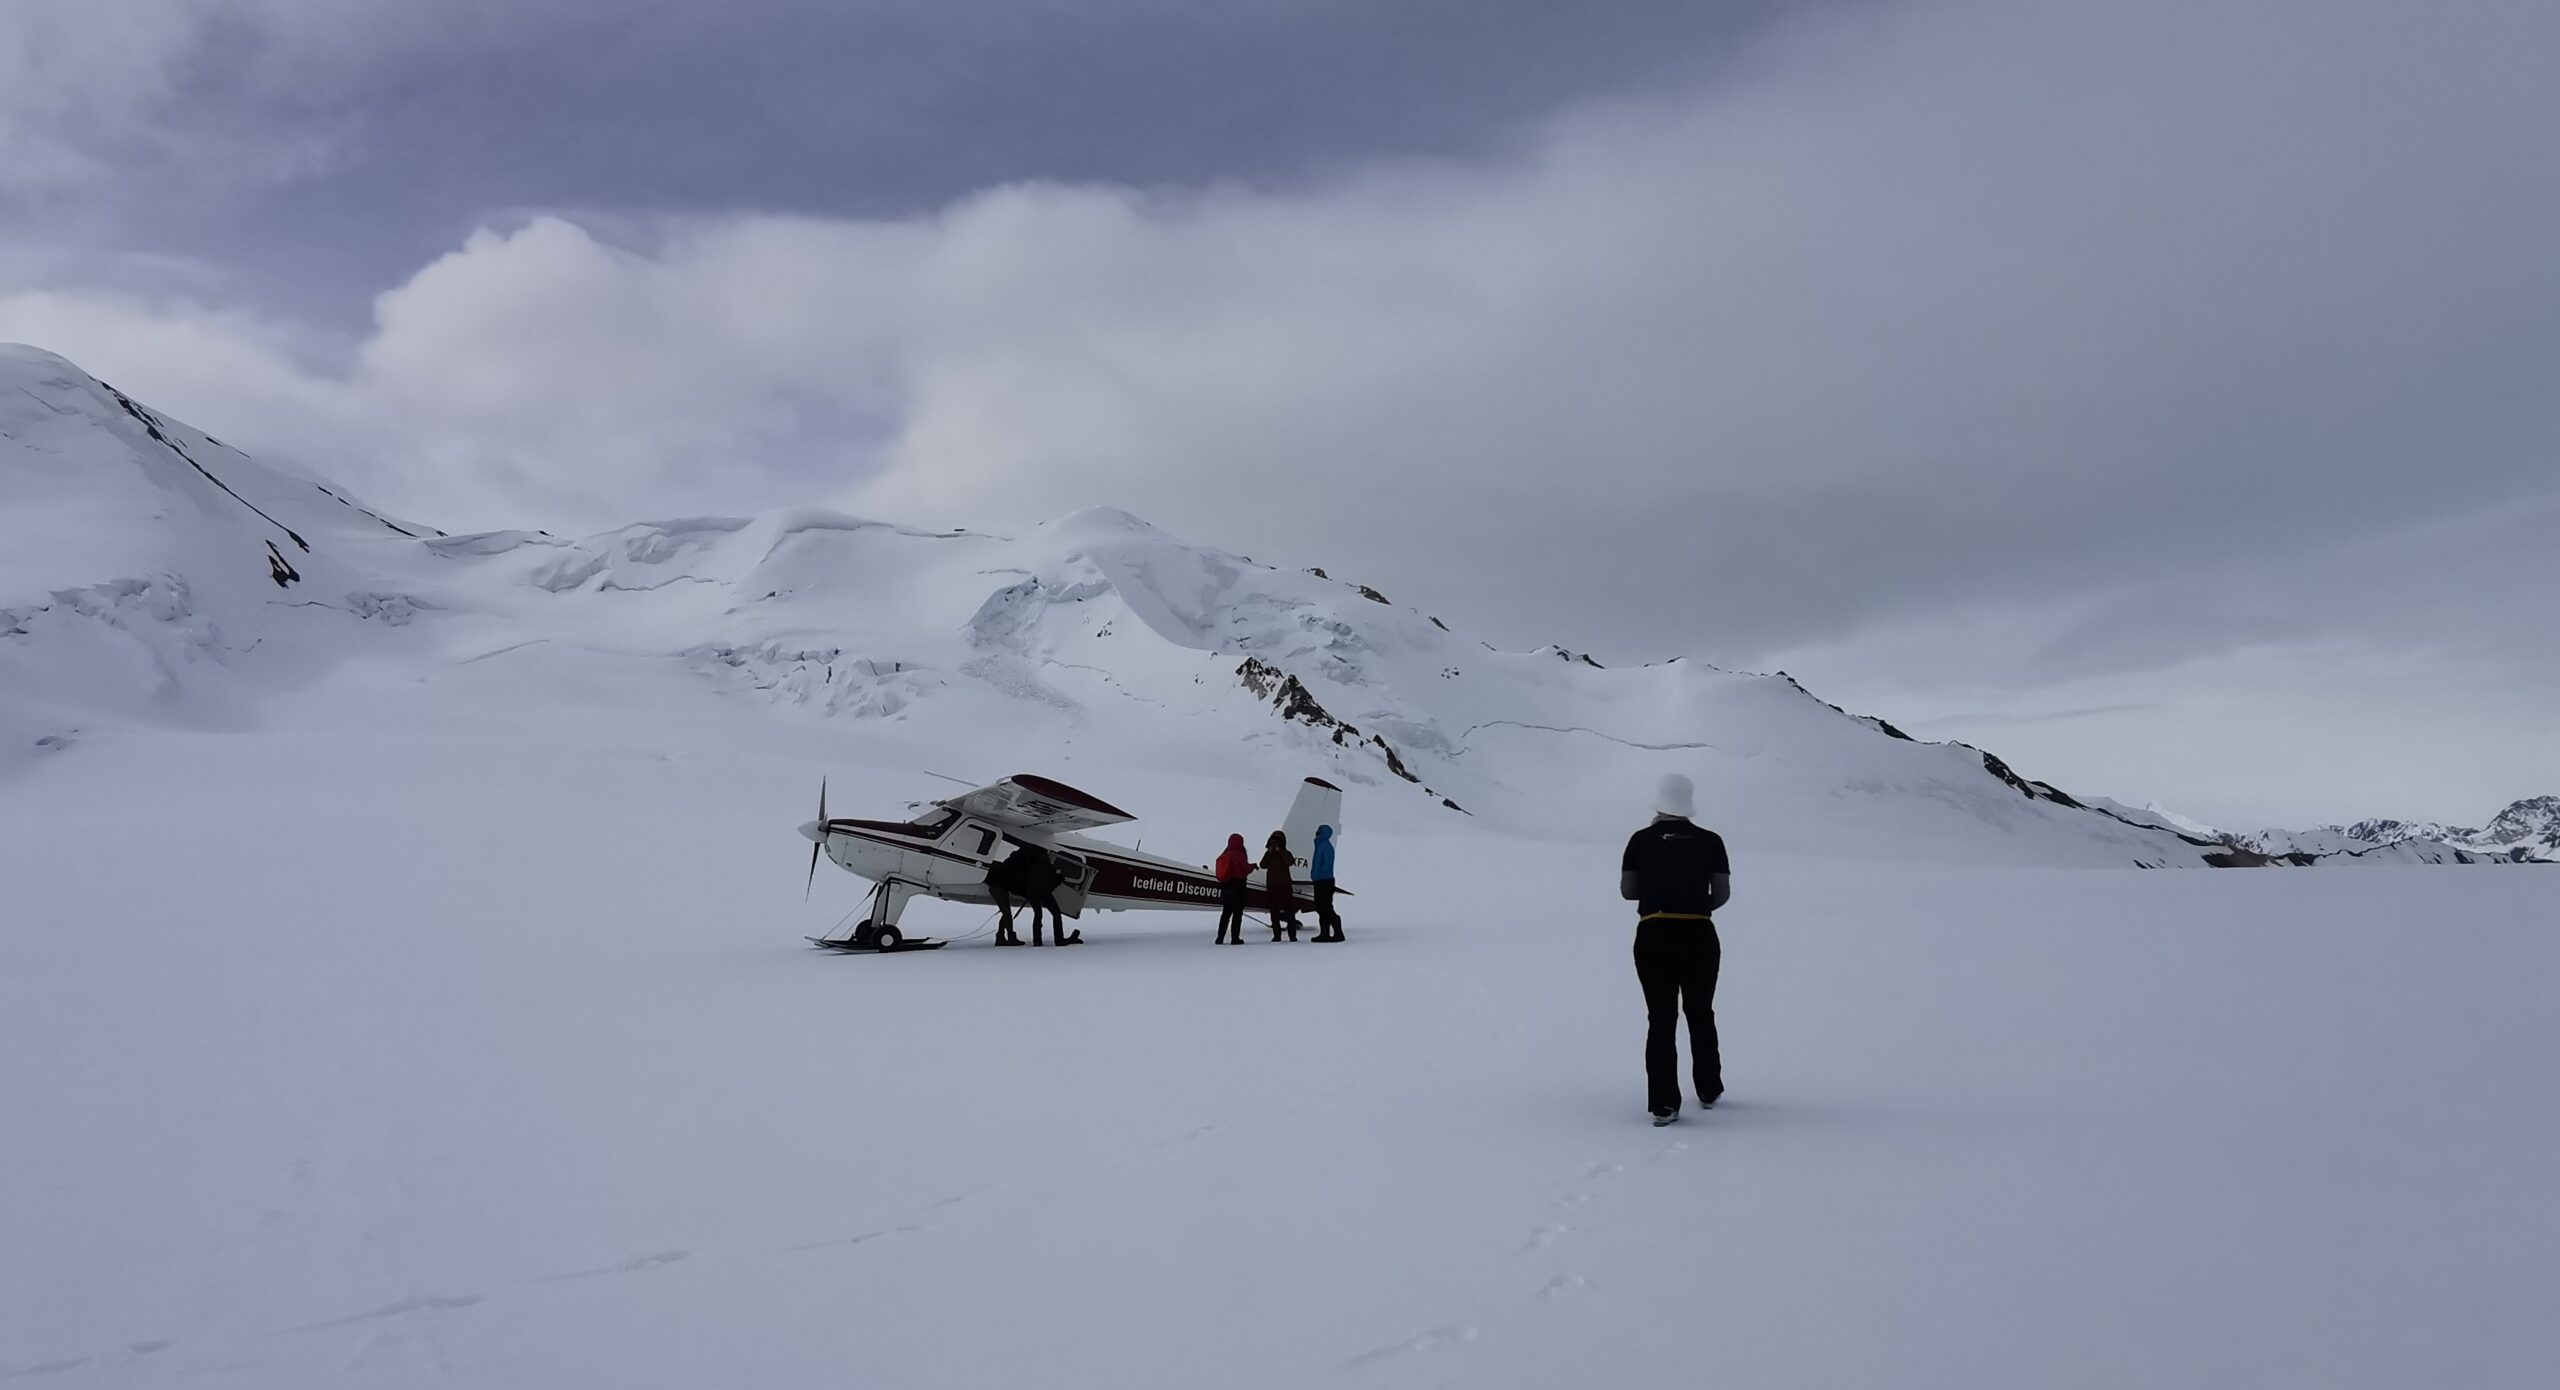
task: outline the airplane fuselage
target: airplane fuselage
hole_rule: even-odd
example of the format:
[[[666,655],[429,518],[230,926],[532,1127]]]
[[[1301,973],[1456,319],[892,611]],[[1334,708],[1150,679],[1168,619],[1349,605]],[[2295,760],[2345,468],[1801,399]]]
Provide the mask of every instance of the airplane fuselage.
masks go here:
[[[1216,910],[1221,903],[1215,871],[1074,833],[1047,835],[1006,830],[979,818],[946,810],[911,823],[842,818],[804,824],[802,834],[821,840],[826,857],[857,876],[876,883],[896,882],[933,897],[967,903],[992,903],[987,872],[1023,842],[1047,847],[1063,880],[1056,894],[1060,908],[1072,917],[1084,910]],[[1257,907],[1268,901],[1264,876],[1258,869],[1249,880]],[[1303,880],[1293,881],[1292,898],[1312,908],[1312,888]]]

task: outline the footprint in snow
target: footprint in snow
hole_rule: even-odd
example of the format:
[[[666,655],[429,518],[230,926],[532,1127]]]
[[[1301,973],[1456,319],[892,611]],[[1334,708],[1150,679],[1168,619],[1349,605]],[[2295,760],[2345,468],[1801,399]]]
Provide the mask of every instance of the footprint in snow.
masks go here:
[[[630,1258],[610,1266],[550,1276],[546,1279],[553,1282],[586,1279],[610,1275],[633,1273],[665,1266],[688,1258],[691,1252],[683,1250],[670,1250]]]
[[[118,1353],[69,1358],[23,1366],[0,1363],[0,1381],[23,1379],[58,1374],[85,1366],[110,1367],[128,1365],[135,1359],[165,1350],[177,1344],[175,1338],[153,1338],[129,1343]]]
[[[1147,1151],[1153,1152],[1192,1142],[1222,1132],[1223,1126],[1217,1123],[1207,1123],[1196,1127],[1185,1134],[1156,1142],[1147,1146]]]
[[[51,1375],[73,1370],[90,1363],[92,1358],[82,1357],[36,1364],[23,1367],[0,1367],[0,1380],[10,1380]]]
[[[1563,1237],[1574,1232],[1575,1227],[1559,1223],[1551,1223],[1538,1226],[1531,1231],[1524,1244],[1515,1254],[1524,1255],[1547,1248]]]
[[[1449,1345],[1475,1342],[1481,1334],[1474,1324],[1454,1324],[1428,1330],[1412,1338],[1361,1354],[1344,1363],[1347,1368],[1371,1364],[1407,1354],[1427,1353]]]
[[[460,1310],[478,1305],[486,1301],[484,1295],[470,1294],[457,1296],[420,1295],[394,1302],[372,1310],[286,1329],[291,1334],[349,1326],[370,1321],[404,1316],[413,1313]]]
[[[857,1246],[889,1236],[922,1233],[927,1229],[921,1225],[905,1224],[859,1233],[849,1237],[825,1240],[783,1248],[783,1253],[790,1253]]]
[[[1588,1286],[1586,1279],[1579,1274],[1567,1272],[1554,1275],[1537,1291],[1536,1297],[1543,1301],[1551,1301],[1570,1296]]]

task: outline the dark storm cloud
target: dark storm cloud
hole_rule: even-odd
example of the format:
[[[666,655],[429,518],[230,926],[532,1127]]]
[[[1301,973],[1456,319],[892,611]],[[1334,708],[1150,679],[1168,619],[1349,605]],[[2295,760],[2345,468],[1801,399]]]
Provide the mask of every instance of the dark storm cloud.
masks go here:
[[[21,98],[54,163],[95,160],[113,179],[71,179],[78,195],[19,199],[18,233],[75,222],[86,242],[202,258],[225,266],[261,302],[327,318],[357,315],[370,295],[451,246],[491,212],[517,208],[897,216],[1022,179],[1155,185],[1291,180],[1368,157],[1481,154],[1555,108],[1593,94],[1696,78],[1784,4],[1781,0],[1598,0],[1572,5],[1506,0],[762,0],[393,4],[388,0],[130,0],[135,17],[122,36],[90,34],[46,66],[111,63],[126,73],[99,95]],[[90,0],[29,0],[67,16]]]

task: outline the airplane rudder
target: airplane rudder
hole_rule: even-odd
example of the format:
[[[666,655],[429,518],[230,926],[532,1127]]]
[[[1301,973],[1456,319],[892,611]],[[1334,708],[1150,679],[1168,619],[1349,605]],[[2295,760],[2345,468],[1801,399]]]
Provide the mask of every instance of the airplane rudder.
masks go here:
[[[1333,826],[1337,839],[1341,835],[1342,792],[1337,786],[1318,778],[1309,777],[1302,781],[1282,829],[1292,853],[1303,865],[1311,854],[1317,827]]]

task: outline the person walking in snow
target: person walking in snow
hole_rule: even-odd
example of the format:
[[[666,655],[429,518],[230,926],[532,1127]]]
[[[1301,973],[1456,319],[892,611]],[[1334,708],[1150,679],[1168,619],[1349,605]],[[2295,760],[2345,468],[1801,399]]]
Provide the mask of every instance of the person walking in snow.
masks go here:
[[[1254,865],[1242,835],[1236,833],[1229,836],[1227,847],[1216,860],[1215,868],[1220,894],[1221,907],[1216,944],[1242,944],[1241,933],[1249,892],[1249,877]]]
[[[1344,940],[1340,918],[1333,905],[1336,891],[1334,829],[1328,825],[1316,829],[1310,857],[1309,876],[1320,926],[1314,942],[1339,942]]]
[[[1273,942],[1285,939],[1295,943],[1299,928],[1294,897],[1293,875],[1295,860],[1287,845],[1284,831],[1275,831],[1268,837],[1266,850],[1259,861],[1265,874]]]
[[[1721,836],[1694,824],[1694,785],[1689,777],[1674,772],[1661,778],[1652,822],[1631,837],[1624,851],[1620,885],[1623,898],[1637,902],[1638,921],[1633,954],[1649,1017],[1645,1054],[1649,1113],[1657,1127],[1678,1119],[1682,1097],[1677,1040],[1678,1025],[1684,1007],[1689,1021],[1695,1092],[1702,1108],[1712,1108],[1724,1091],[1713,1004],[1722,953],[1711,915],[1731,899],[1730,864]]]

